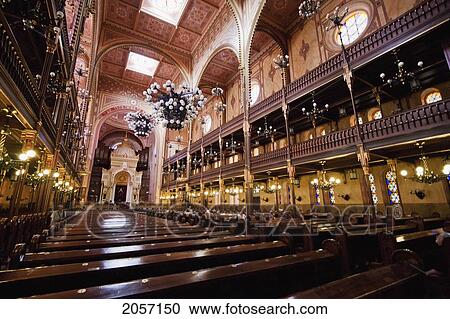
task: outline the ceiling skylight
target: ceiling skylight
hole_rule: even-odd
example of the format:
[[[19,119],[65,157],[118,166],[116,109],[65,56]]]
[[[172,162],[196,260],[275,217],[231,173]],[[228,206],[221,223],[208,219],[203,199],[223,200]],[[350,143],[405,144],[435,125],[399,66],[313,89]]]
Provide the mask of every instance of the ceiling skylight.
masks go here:
[[[139,54],[132,52],[130,52],[128,58],[126,69],[143,74],[149,76],[153,76],[159,64],[159,61]]]
[[[173,25],[177,26],[185,8],[188,0],[143,0],[142,5],[140,10],[146,13],[169,23]]]

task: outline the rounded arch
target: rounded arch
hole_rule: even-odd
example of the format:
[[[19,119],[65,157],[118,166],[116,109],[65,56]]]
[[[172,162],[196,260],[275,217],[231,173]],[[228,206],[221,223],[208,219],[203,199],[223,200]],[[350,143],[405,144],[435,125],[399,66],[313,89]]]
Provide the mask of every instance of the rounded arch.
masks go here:
[[[239,55],[237,51],[236,53],[236,49],[232,44],[226,43],[225,43],[220,46],[219,46],[210,54],[200,70],[199,74],[194,81],[194,86],[198,86],[204,74],[204,73],[211,62],[221,51],[226,50],[231,50],[236,56],[239,62]]]
[[[423,105],[424,105],[440,101],[441,99],[442,101],[442,95],[441,91],[437,88],[436,88],[432,87],[434,88],[429,88],[424,90],[421,94],[421,101]]]
[[[369,110],[367,114],[369,122],[370,121],[372,121],[381,119],[383,116],[381,108],[377,106],[370,109]]]
[[[92,69],[97,72],[97,67],[105,55],[115,49],[122,48],[138,47],[148,49],[153,51],[161,55],[166,58],[177,67],[180,71],[185,82],[189,84],[189,69],[186,67],[179,61],[170,54],[165,51],[154,46],[146,43],[139,42],[128,40],[123,40],[119,41],[113,42],[101,49],[92,65]]]
[[[273,29],[263,24],[258,24],[255,30],[255,35],[257,31],[258,32],[262,32],[270,36],[275,42],[282,52],[283,55],[287,55],[289,52],[288,45],[287,41],[283,38],[284,37]],[[250,52],[251,54],[251,49],[253,45],[253,36],[252,38],[252,42],[250,48]]]

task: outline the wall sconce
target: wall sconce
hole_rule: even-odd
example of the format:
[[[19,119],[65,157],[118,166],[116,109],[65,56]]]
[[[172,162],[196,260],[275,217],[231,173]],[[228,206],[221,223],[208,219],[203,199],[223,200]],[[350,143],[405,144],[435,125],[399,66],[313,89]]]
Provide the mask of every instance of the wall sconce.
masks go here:
[[[416,189],[416,190],[410,192],[410,194],[415,195],[421,200],[423,200],[426,196],[426,195],[424,190],[420,190]]]
[[[303,201],[302,200],[302,197],[300,196],[299,196],[295,199],[299,202]]]
[[[345,201],[349,201],[351,197],[350,196],[349,194],[338,194],[337,196],[345,200]]]
[[[267,198],[261,198],[262,201],[267,202],[270,200],[266,197]]]

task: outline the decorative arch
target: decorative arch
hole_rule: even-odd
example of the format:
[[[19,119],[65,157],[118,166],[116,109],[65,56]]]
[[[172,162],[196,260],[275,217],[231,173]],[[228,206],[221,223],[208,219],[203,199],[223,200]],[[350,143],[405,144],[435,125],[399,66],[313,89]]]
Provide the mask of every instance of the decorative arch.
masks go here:
[[[224,43],[218,47],[210,54],[200,70],[199,76],[195,78],[194,82],[194,86],[198,86],[204,74],[204,73],[211,62],[216,56],[218,54],[222,51],[228,49],[232,51],[236,56],[239,61],[239,56],[238,51],[232,44],[228,43]]]

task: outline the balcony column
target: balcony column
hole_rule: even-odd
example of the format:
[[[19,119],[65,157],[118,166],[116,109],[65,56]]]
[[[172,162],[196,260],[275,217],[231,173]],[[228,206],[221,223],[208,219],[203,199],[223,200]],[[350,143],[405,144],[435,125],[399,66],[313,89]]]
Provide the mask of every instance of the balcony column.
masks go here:
[[[36,206],[37,212],[44,212],[47,210],[46,209],[43,205],[50,191],[51,185],[52,171],[51,171],[53,160],[54,155],[52,154],[45,154],[44,157],[42,166],[45,171],[45,169],[49,170],[49,174],[46,177],[45,181],[41,186],[39,189],[37,202]]]
[[[190,150],[191,152],[192,134],[192,122],[189,123],[188,136],[188,143],[186,156],[187,160],[186,167],[186,185],[185,190],[186,188],[186,194],[187,198],[188,198],[189,194],[190,186],[189,188],[189,183],[191,176],[191,155]],[[188,199],[185,200],[189,201],[189,199]]]
[[[240,73],[241,89],[241,101],[243,106],[244,114],[243,126],[244,140],[244,186],[246,209],[247,215],[251,214],[253,210],[252,208],[253,198],[253,176],[251,173],[251,127],[249,119],[250,99],[251,88],[250,79],[250,72],[248,64],[244,61],[242,62],[239,68]]]
[[[357,145],[357,158],[361,165],[363,172],[364,178],[363,176],[363,181],[361,185],[363,204],[370,206],[368,212],[371,217],[375,218],[375,207],[372,196],[370,188],[370,183],[369,179],[370,173],[370,169],[369,164],[370,156],[369,152],[367,152],[363,143]]]
[[[29,159],[23,162],[20,168],[21,171],[12,196],[10,203],[10,213],[12,216],[16,215],[20,207],[21,199],[25,182],[29,167]],[[20,138],[23,143],[21,152],[24,153],[34,148],[37,135],[37,131],[33,130],[23,130],[21,133],[21,138]]]
[[[219,197],[219,205],[222,205],[223,203],[224,181],[223,182],[222,172],[222,168],[224,164],[223,157],[223,140],[221,134],[221,129],[219,132]]]

